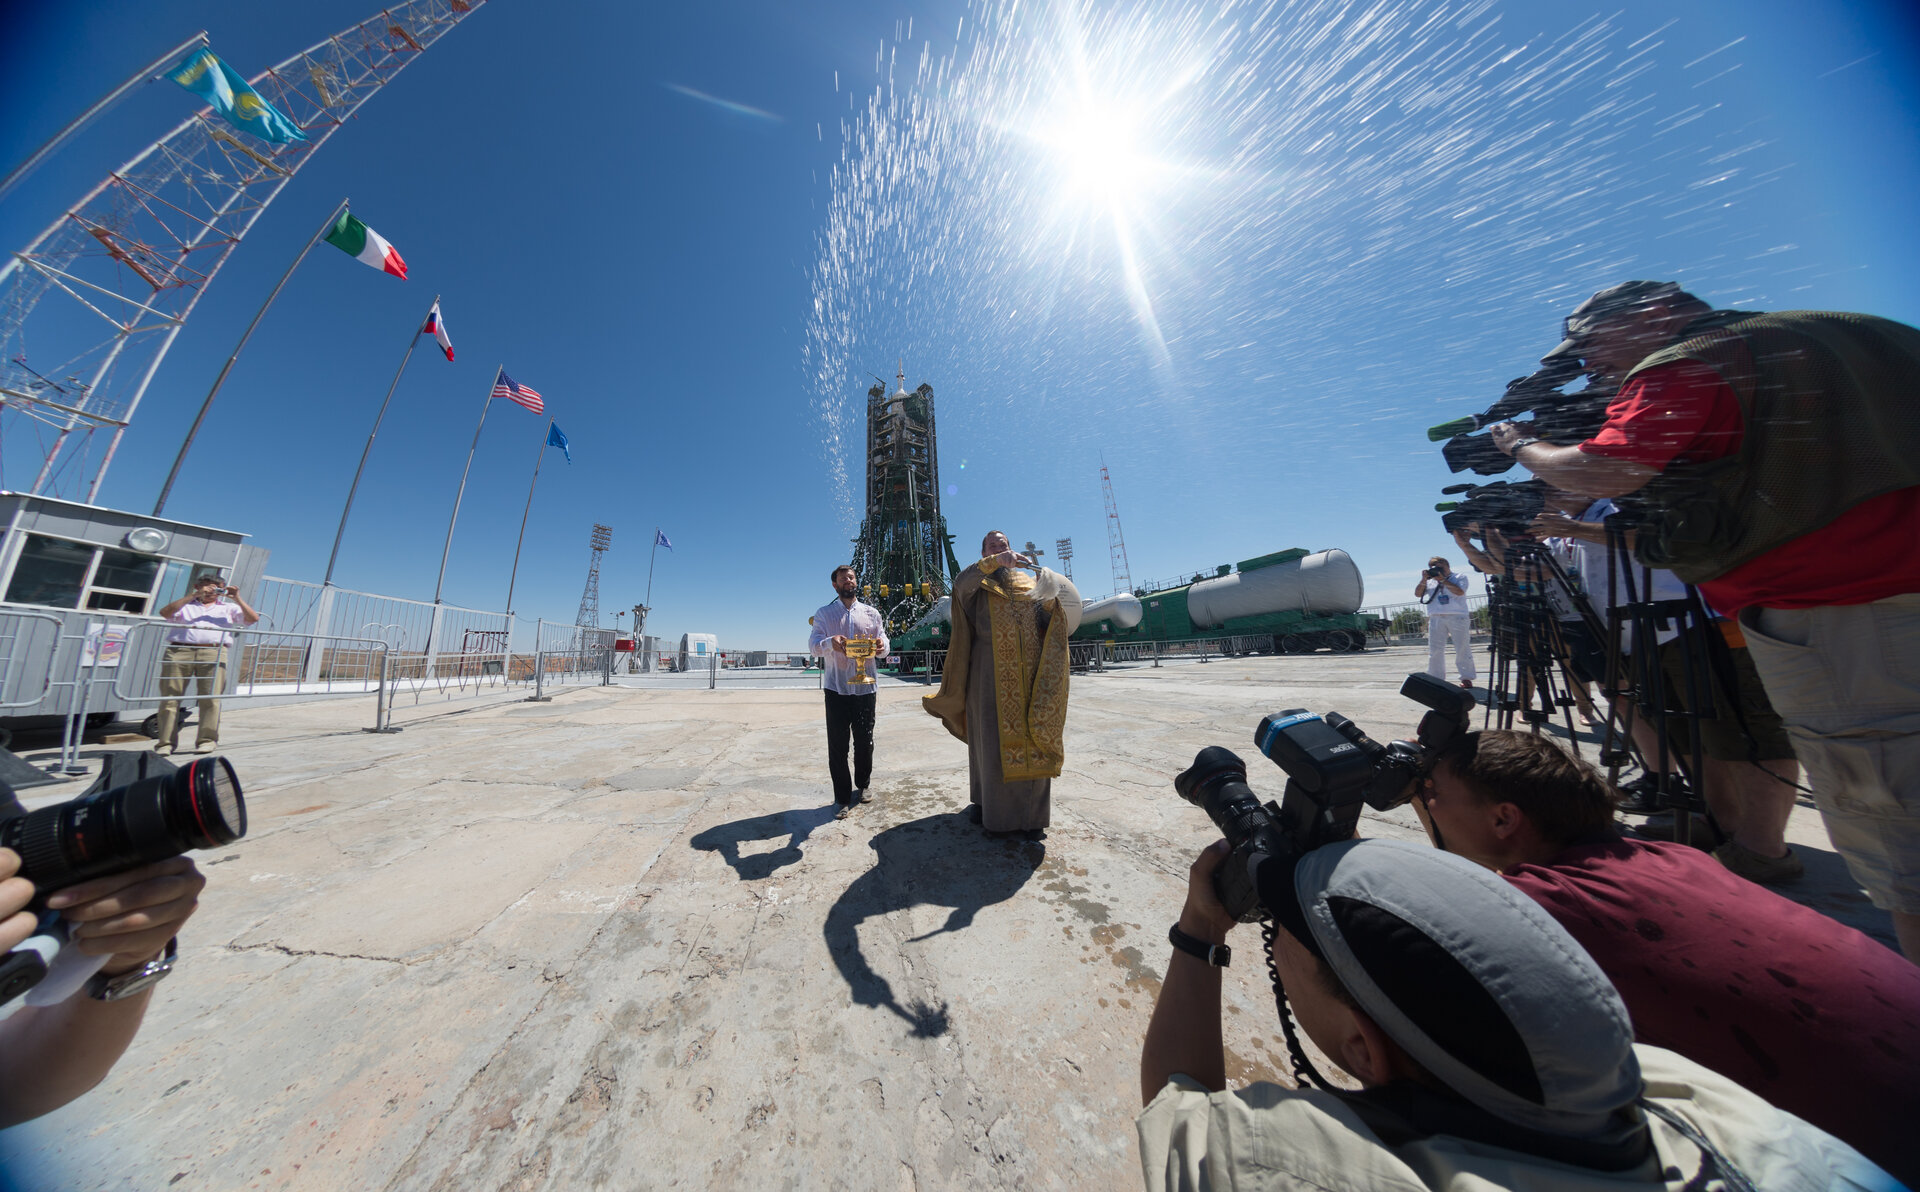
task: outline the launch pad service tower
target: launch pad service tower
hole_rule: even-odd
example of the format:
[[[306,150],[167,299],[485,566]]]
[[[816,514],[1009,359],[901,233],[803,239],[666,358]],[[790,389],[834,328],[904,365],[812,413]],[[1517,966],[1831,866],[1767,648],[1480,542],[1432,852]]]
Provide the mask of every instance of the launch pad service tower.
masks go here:
[[[889,395],[881,382],[867,392],[866,512],[851,562],[862,585],[862,597],[879,610],[893,634],[911,625],[948,592],[951,580],[960,570],[940,507],[934,393],[929,383],[907,392],[901,367],[896,391]]]

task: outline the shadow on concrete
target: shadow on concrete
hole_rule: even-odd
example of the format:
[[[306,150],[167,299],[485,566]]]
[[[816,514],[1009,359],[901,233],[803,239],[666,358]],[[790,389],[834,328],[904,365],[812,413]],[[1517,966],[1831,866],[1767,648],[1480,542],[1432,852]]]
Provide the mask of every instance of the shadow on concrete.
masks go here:
[[[780,868],[796,863],[802,858],[801,846],[815,829],[832,820],[836,807],[828,806],[778,812],[718,825],[694,836],[688,843],[695,849],[718,852],[744,882],[764,879]],[[773,851],[742,856],[742,843],[778,838],[783,835],[790,837],[786,843]]]
[[[915,1037],[942,1036],[949,1028],[948,1007],[919,1000],[903,1006],[886,979],[872,969],[861,949],[857,931],[861,922],[920,905],[951,907],[944,925],[905,942],[911,943],[969,927],[980,909],[1010,899],[1039,868],[1045,856],[1044,844],[989,839],[961,813],[933,815],[886,829],[869,842],[878,855],[875,866],[855,880],[828,911],[824,931],[827,946],[858,1005],[887,1008],[912,1026]]]

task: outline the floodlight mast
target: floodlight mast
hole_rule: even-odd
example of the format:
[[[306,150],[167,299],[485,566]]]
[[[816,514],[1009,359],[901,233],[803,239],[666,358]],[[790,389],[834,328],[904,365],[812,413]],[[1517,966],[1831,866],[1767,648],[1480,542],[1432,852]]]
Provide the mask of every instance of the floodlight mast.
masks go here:
[[[44,451],[31,492],[60,494],[66,479],[73,494],[93,503],[124,433],[169,349],[224,263],[301,166],[385,84],[486,0],[411,0],[375,14],[248,80],[254,89],[308,133],[309,140],[279,147],[238,132],[203,107],[104,180],[0,268],[0,483],[10,463],[30,464],[35,443]],[[85,479],[99,430],[113,429],[90,479]],[[38,434],[51,429],[51,445]]]

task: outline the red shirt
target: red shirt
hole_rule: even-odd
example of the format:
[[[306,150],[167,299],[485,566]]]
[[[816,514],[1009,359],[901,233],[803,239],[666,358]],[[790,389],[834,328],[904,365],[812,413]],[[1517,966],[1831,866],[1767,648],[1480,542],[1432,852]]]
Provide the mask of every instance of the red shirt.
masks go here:
[[[1776,608],[1803,608],[1866,603],[1920,590],[1920,486],[1888,493],[1858,504],[1827,525],[1792,540],[1699,587],[1710,606],[1729,616],[1750,604]],[[1683,360],[1646,371],[1627,384],[1609,405],[1607,422],[1594,437],[1579,446],[1583,452],[1664,470],[1671,463],[1701,463],[1735,453],[1745,430],[1737,396],[1711,366]]]
[[[1548,865],[1522,865],[1505,877],[1544,908],[1584,947],[1620,991],[1640,1042],[1673,1050],[1734,1080],[1776,1105],[1839,1138],[1908,1183],[1920,1180],[1920,1147],[1915,1147],[1920,1091],[1920,967],[1860,932],[1731,874],[1707,854],[1683,845],[1614,839],[1568,847]]]

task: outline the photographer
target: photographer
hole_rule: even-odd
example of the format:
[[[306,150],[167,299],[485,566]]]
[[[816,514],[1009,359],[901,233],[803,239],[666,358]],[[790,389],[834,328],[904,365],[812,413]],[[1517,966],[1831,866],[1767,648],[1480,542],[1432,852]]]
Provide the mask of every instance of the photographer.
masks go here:
[[[1757,670],[1809,776],[1832,842],[1877,906],[1890,911],[1903,952],[1920,960],[1920,587],[1920,552],[1913,549],[1920,518],[1920,425],[1910,415],[1912,395],[1920,380],[1920,330],[1872,316],[1826,312],[1716,311],[1672,282],[1632,281],[1596,293],[1569,316],[1555,357],[1579,357],[1595,372],[1626,374],[1600,431],[1577,445],[1553,446],[1511,422],[1492,428],[1497,448],[1557,487],[1594,497],[1633,497],[1648,510],[1636,553],[1698,585],[1711,607],[1737,618]]]
[[[1713,1189],[1731,1187],[1736,1172],[1757,1188],[1883,1186],[1886,1178],[1847,1146],[1671,1051],[1632,1045],[1627,1013],[1607,979],[1558,925],[1516,889],[1466,860],[1394,841],[1348,841],[1308,851],[1293,864],[1265,858],[1253,875],[1263,905],[1275,920],[1270,956],[1277,993],[1319,1050],[1360,1082],[1359,1092],[1257,1085],[1226,1090],[1218,967],[1185,943],[1172,955],[1143,1048],[1139,1145],[1148,1189],[1288,1187],[1355,1189],[1464,1187]],[[1234,923],[1214,891],[1215,874],[1230,852],[1221,840],[1194,862],[1178,930],[1209,945],[1223,942]]]
[[[190,595],[160,608],[158,615],[181,626],[170,631],[160,670],[160,695],[156,752],[164,755],[177,751],[180,701],[191,680],[197,688],[199,717],[194,753],[210,753],[217,741],[221,706],[215,697],[225,685],[225,659],[233,636],[228,630],[233,624],[254,625],[260,617],[218,574],[210,573],[195,578]]]
[[[69,947],[110,960],[81,990],[54,1006],[22,1006],[0,1022],[0,1129],[55,1110],[96,1086],[122,1055],[139,1029],[154,984],[171,969],[177,932],[193,913],[206,880],[187,857],[175,857],[52,892],[45,905],[74,927]],[[10,951],[36,933],[37,916],[29,908],[38,892],[20,875],[20,855],[0,847],[0,955]],[[10,790],[0,783],[0,819],[23,811]]]
[[[1610,795],[1600,774],[1544,737],[1486,730],[1469,734],[1437,763],[1418,798],[1437,845],[1498,872],[1560,922],[1612,980],[1631,1016],[1637,1041],[1677,1051],[1840,1138],[1908,1183],[1920,1178],[1920,1151],[1912,1142],[1913,1057],[1920,1054],[1920,969],[1879,943],[1811,909],[1746,884],[1689,846],[1624,839],[1615,830]]]
[[[1428,607],[1429,655],[1428,673],[1444,682],[1446,671],[1445,654],[1448,641],[1452,640],[1455,650],[1455,665],[1461,688],[1473,688],[1476,673],[1470,645],[1470,617],[1465,598],[1468,576],[1451,571],[1449,560],[1439,556],[1433,556],[1416,584],[1413,595]]]

